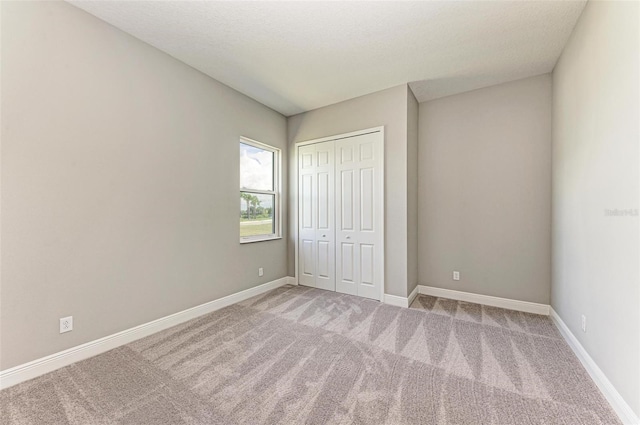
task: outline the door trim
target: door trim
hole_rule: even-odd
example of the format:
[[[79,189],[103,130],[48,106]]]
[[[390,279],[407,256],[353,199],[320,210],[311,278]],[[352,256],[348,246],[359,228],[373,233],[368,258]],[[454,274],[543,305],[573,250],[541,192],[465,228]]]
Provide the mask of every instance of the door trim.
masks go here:
[[[381,133],[383,150],[382,165],[382,179],[383,183],[382,194],[382,241],[384,257],[382,264],[382,270],[380,294],[379,301],[384,303],[385,295],[385,264],[386,256],[385,233],[386,226],[385,215],[385,194],[385,157],[384,153],[385,143],[385,137],[384,126],[380,126],[361,130],[304,141],[294,142],[295,147],[294,151],[293,168],[293,186],[290,190],[290,194],[294,188],[296,196],[293,200],[293,214],[294,226],[293,230],[294,244],[294,279],[298,282],[299,253],[298,238],[299,212],[299,201],[298,197],[299,177],[298,148],[302,146],[336,140],[364,135],[374,133]],[[290,203],[292,197],[290,196]]]

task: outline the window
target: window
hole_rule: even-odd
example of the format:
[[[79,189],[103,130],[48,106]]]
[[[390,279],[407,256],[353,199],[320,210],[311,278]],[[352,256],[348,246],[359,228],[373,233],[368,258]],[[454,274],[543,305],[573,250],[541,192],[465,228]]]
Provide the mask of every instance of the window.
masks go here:
[[[242,137],[240,143],[240,242],[243,243],[280,238],[279,207],[279,172],[280,150]]]

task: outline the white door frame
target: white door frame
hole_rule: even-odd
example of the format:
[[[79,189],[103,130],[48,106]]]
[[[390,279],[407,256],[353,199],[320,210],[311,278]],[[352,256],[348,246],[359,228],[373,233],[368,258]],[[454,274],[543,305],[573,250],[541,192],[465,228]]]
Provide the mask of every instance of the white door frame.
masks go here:
[[[307,145],[352,137],[378,132],[382,135],[383,153],[385,144],[384,130],[384,126],[380,126],[347,133],[324,137],[306,141],[296,142],[294,152],[294,162],[295,166],[293,170],[294,176],[294,182],[293,189],[295,189],[296,196],[294,204],[294,212],[293,216],[294,222],[294,234],[295,252],[294,277],[298,283],[299,252],[298,239],[299,211],[299,200],[298,198],[299,178],[298,147]],[[383,183],[382,194],[382,219],[383,227],[381,232],[383,252],[386,252],[385,239],[385,219],[384,215],[385,207],[385,192],[384,187],[386,183],[384,179],[385,159],[383,154],[382,163],[382,179]],[[380,302],[384,302],[385,288],[385,268],[386,254],[381,265],[382,268]]]

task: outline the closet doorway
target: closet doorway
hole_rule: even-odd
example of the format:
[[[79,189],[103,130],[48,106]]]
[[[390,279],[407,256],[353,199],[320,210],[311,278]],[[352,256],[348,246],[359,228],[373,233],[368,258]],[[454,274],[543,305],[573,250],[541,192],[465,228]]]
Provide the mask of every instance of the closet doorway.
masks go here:
[[[383,299],[384,277],[384,128],[380,127],[296,144],[297,174],[296,275],[299,284],[379,300]]]

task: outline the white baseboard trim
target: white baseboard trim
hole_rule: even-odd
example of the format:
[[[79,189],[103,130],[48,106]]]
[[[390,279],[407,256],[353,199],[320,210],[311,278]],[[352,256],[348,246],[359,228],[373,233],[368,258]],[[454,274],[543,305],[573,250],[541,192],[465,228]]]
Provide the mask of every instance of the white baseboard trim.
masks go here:
[[[408,297],[404,297],[387,294],[384,294],[384,303],[387,304],[396,306],[401,307],[408,308],[418,294],[418,287],[416,287]]]
[[[291,285],[298,286],[298,282],[297,277],[289,276],[284,279],[287,279],[287,284]]]
[[[419,287],[417,284],[413,291],[409,294],[408,300],[407,307],[409,307],[415,299],[419,293]]]
[[[523,301],[497,297],[440,288],[428,286],[418,285],[419,293],[432,296],[446,298],[461,301],[480,304],[512,310],[543,315],[549,315],[550,305]]]
[[[640,419],[635,414],[631,408],[625,401],[605,375],[557,313],[550,307],[550,316],[553,321],[566,341],[578,358],[622,422],[624,425],[636,425],[640,424]]]
[[[401,307],[407,307],[407,298],[388,294],[385,293],[383,303],[391,305]]]
[[[245,290],[241,291],[159,319],[56,353],[0,372],[0,390],[20,383],[105,352],[198,317],[261,294],[273,289],[289,284],[297,285],[295,278],[285,277]]]

